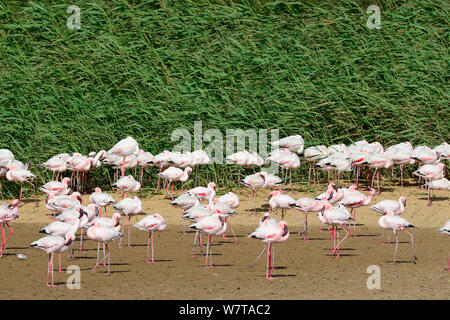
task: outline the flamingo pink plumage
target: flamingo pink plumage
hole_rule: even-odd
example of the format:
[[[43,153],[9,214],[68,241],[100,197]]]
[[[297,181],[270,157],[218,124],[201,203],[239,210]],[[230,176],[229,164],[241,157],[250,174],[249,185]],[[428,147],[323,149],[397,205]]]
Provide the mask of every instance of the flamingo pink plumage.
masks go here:
[[[150,263],[149,258],[149,246],[151,241],[152,252],[152,256],[151,263],[156,263],[154,260],[154,250],[153,235],[155,231],[164,231],[167,227],[167,223],[164,219],[160,213],[156,213],[149,216],[144,217],[138,222],[133,226],[140,230],[148,232],[147,250],[146,263]]]

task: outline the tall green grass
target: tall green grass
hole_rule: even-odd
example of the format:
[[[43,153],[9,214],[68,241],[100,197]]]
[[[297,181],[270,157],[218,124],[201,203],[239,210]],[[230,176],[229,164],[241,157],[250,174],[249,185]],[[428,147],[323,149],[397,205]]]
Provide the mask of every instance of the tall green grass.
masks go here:
[[[116,141],[130,135],[136,138],[142,148],[155,154],[174,145],[169,135],[175,128],[185,128],[193,132],[193,121],[203,120],[203,129],[216,128],[224,132],[229,128],[280,129],[280,135],[302,134],[308,146],[317,144],[350,143],[359,139],[376,140],[385,145],[407,140],[415,144],[435,145],[449,139],[450,124],[449,117],[449,2],[445,0],[381,1],[218,1],[76,0],[81,10],[81,30],[69,30],[66,25],[68,3],[61,1],[12,1],[0,2],[0,123],[1,128],[0,147],[10,148],[18,159],[30,162],[41,183],[51,176],[37,166],[56,153],[78,151],[85,154],[91,151],[110,148]],[[215,165],[203,171],[204,180],[217,179],[224,185],[233,185],[232,180],[224,177],[238,174],[235,168]],[[381,8],[381,30],[368,30],[366,7],[377,3]],[[107,170],[101,169],[92,184],[108,184],[110,180]],[[306,169],[299,172],[296,178],[304,180]]]

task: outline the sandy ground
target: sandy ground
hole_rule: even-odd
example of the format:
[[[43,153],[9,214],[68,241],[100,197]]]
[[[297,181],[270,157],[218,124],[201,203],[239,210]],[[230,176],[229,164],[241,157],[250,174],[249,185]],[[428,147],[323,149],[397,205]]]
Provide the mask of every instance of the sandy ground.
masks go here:
[[[259,191],[257,197],[257,215],[248,217],[246,212],[248,193],[244,188],[235,190],[242,202],[237,215],[230,220],[240,242],[236,246],[231,239],[217,238],[212,248],[214,268],[204,269],[204,259],[196,247],[196,258],[190,257],[194,233],[182,234],[181,210],[170,206],[170,200],[164,194],[141,196],[145,214],[160,212],[168,221],[168,228],[155,236],[155,250],[156,264],[145,264],[147,233],[131,228],[132,247],[117,248],[118,242],[111,243],[111,276],[105,276],[105,268],[100,268],[94,273],[90,273],[96,258],[96,243],[90,240],[85,242],[88,251],[82,254],[76,250],[74,260],[67,260],[67,254],[62,255],[63,271],[69,265],[78,265],[81,270],[81,289],[67,289],[65,281],[71,274],[55,272],[55,282],[60,286],[54,289],[45,287],[45,281],[48,256],[42,251],[29,247],[31,242],[40,238],[39,229],[50,223],[49,214],[42,201],[36,209],[30,198],[20,209],[20,217],[13,224],[15,233],[8,243],[6,253],[0,260],[0,273],[2,277],[0,299],[448,299],[450,295],[450,272],[444,271],[450,248],[450,239],[436,231],[450,216],[449,191],[435,191],[432,208],[426,207],[426,191],[411,186],[406,188],[389,187],[374,199],[373,203],[386,199],[397,199],[401,194],[408,197],[406,210],[403,216],[417,226],[410,230],[414,235],[418,263],[412,264],[410,241],[406,234],[401,233],[398,256],[399,263],[392,265],[394,246],[380,243],[381,230],[377,224],[379,215],[365,207],[357,210],[358,238],[349,238],[343,243],[340,258],[336,260],[329,250],[330,234],[326,232],[319,233],[319,223],[315,213],[309,216],[310,242],[305,242],[297,233],[297,218],[292,210],[286,217],[291,235],[286,242],[276,245],[274,276],[278,278],[271,281],[265,280],[265,254],[254,269],[249,266],[263,247],[262,241],[246,238],[257,226],[267,207],[268,190]],[[302,186],[286,192],[295,198],[317,195],[327,187],[323,186]],[[368,289],[366,283],[370,274],[366,272],[370,265],[380,266],[381,276],[381,289]],[[18,260],[17,253],[28,255],[26,260]],[[89,200],[87,194],[83,198],[86,204]],[[133,223],[142,216],[132,218]],[[114,198],[119,199],[120,195],[116,193]],[[78,241],[74,245],[78,250]]]

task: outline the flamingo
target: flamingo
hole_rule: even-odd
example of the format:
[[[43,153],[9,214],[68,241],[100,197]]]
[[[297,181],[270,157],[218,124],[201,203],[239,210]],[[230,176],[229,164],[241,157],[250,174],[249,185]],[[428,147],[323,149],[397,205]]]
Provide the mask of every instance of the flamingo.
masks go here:
[[[399,197],[398,201],[392,200],[383,200],[368,208],[384,215],[388,212],[390,211],[394,213],[396,215],[401,215],[404,211],[405,210],[407,197],[403,196]],[[383,228],[382,237],[383,239],[381,243],[384,244],[384,230]],[[388,234],[388,242],[386,243],[390,244],[389,233]]]
[[[79,210],[79,215],[75,222],[76,223],[68,223],[60,221],[57,221],[53,222],[40,230],[39,233],[43,233],[49,235],[55,236],[59,236],[63,237],[64,236],[69,232],[76,234],[76,233],[79,228],[83,215],[86,215],[86,213],[81,207]]]
[[[238,242],[237,238],[234,232],[231,224],[229,220],[228,219],[229,217],[237,214],[238,213],[232,209],[227,203],[219,202],[218,199],[213,200],[211,199],[209,206],[210,210],[221,215],[230,228],[231,231],[234,237],[234,244],[237,244]],[[222,235],[223,239],[228,239],[225,234],[225,231]]]
[[[263,171],[252,175],[247,176],[243,179],[238,182],[242,183],[245,186],[251,188],[251,193],[249,198],[249,202],[248,211],[250,216],[250,203],[252,199],[253,201],[253,209],[254,213],[256,213],[255,202],[255,189],[259,188],[263,188],[267,186],[267,182],[266,179],[267,173]]]
[[[157,174],[160,176],[169,181],[169,182],[166,186],[166,190],[173,200],[173,182],[176,181],[180,181],[184,184],[187,180],[189,178],[189,174],[193,172],[191,167],[187,167],[183,170],[179,168],[173,167],[169,167],[161,173]],[[172,189],[170,194],[168,190],[170,184],[172,184]]]
[[[174,199],[171,203],[171,205],[183,209],[183,214],[189,209],[200,204],[199,200],[195,196],[190,194],[191,193],[185,193]],[[183,230],[183,234],[185,234],[185,221],[184,219]]]
[[[152,166],[151,161],[152,161],[154,157],[150,152],[146,152],[143,150],[139,150],[139,153],[137,157],[136,156],[137,166],[141,167],[140,182],[142,186],[143,180],[144,169],[148,167]]]
[[[449,236],[450,236],[450,218],[442,227],[438,229],[438,231]],[[450,271],[450,252],[449,254],[448,263],[446,268],[444,268],[448,271]]]
[[[294,136],[289,136],[276,141],[269,142],[269,143],[272,147],[273,148],[286,148],[293,152],[297,152],[298,154],[302,154],[304,150],[304,140],[301,135],[292,135]]]
[[[270,212],[273,210],[277,210],[279,207],[282,211],[282,220],[284,220],[285,209],[286,210],[293,208],[296,206],[296,200],[290,196],[286,194],[284,194],[280,191],[279,190],[275,190],[270,193],[269,200]]]
[[[194,206],[187,210],[185,212],[182,216],[183,219],[193,222],[197,222],[203,218],[208,217],[214,214],[214,213],[209,206],[207,207],[200,205],[196,205],[198,206]],[[199,233],[201,231],[197,230],[195,235],[194,237],[194,241],[190,256],[194,259],[194,255],[193,253],[196,245],[196,243],[199,247],[200,245],[201,255],[203,250],[202,248],[201,237]]]
[[[289,184],[291,188],[292,186],[292,169],[301,167],[300,166],[300,159],[297,154],[293,153],[288,153],[290,154],[283,153],[285,154],[281,154],[280,159],[279,157],[278,163],[282,168],[286,169],[286,175],[288,170],[289,168],[289,172],[290,182]]]
[[[9,224],[9,223],[15,221],[19,217],[18,210],[19,204],[19,200],[15,199],[8,205],[4,203],[0,206],[0,244],[0,258],[3,254],[3,250],[6,250],[6,245],[8,241],[15,232]],[[10,235],[5,240],[6,234],[6,229],[5,224],[10,230]]]
[[[378,220],[378,222],[381,228],[387,230],[393,230],[396,240],[393,263],[394,265],[396,262],[396,257],[398,245],[398,236],[397,231],[401,230],[410,236],[412,249],[413,261],[416,265],[417,260],[414,249],[414,243],[412,234],[406,230],[406,228],[415,227],[412,223],[409,222],[405,219],[396,215],[392,211],[388,211],[385,215],[381,216]]]
[[[116,202],[109,193],[102,192],[101,188],[97,187],[96,186],[94,193],[91,194],[90,199],[91,202],[96,204],[100,209],[100,216],[101,214],[101,209],[104,208],[105,212],[105,216],[106,214],[106,208],[108,205],[115,204]]]
[[[52,193],[56,196],[59,195],[67,195],[70,191],[69,182],[70,184],[70,178],[66,177],[64,178],[63,178],[61,182],[57,181],[51,181],[46,183],[38,189],[41,191],[47,194]]]
[[[309,161],[309,169],[308,184],[310,184],[311,172],[312,169],[313,171],[313,178],[315,183],[316,173],[315,167],[316,162],[327,157],[329,154],[327,148],[323,145],[317,145],[319,146],[314,146],[306,148],[304,151],[303,156],[308,163]]]
[[[304,212],[305,212],[304,233],[303,231],[304,236],[303,240],[305,241],[309,241],[308,235],[307,224],[307,220],[308,212],[318,212],[322,210],[324,206],[324,202],[323,201],[304,197],[305,198],[300,198],[296,200],[296,203],[294,209]],[[298,235],[301,235],[300,224],[299,227]]]
[[[75,239],[75,235],[71,232],[67,232],[64,237],[58,236],[46,236],[39,239],[31,243],[30,246],[40,249],[46,252],[49,256],[48,264],[47,269],[47,274],[46,287],[57,287],[54,283],[53,263],[54,253],[59,253],[59,269],[61,273],[61,265],[60,254],[69,249]],[[51,272],[52,281],[49,285],[49,276]]]
[[[286,221],[282,220],[278,224],[274,218],[275,222],[268,223],[265,225],[261,225],[252,233],[248,237],[262,240],[263,243],[268,243],[267,254],[266,275],[266,279],[270,280],[275,279],[272,275],[271,259],[272,255],[272,246],[276,243],[286,241],[289,237],[289,233]]]
[[[435,165],[428,164],[424,165],[423,165],[417,170],[412,173],[415,175],[424,178],[424,180],[428,182],[432,181],[436,180],[440,180],[445,177],[444,176],[444,172],[445,166],[443,163],[439,163]],[[430,185],[429,183],[427,184],[428,194],[428,206],[432,205],[430,194]]]
[[[439,180],[432,180],[426,183],[421,187],[425,188],[429,188],[435,190],[450,190],[450,182],[448,179],[444,178],[443,178]]]
[[[81,194],[79,192],[75,192],[70,195],[62,195],[56,196],[52,193],[49,193],[46,198],[46,208],[54,212],[61,212],[64,210],[69,209],[73,209],[81,206],[82,202]]]
[[[227,225],[224,219],[221,214],[215,214],[208,216],[198,220],[195,224],[188,226],[191,228],[199,231],[203,233],[208,235],[207,249],[206,253],[205,268],[213,267],[212,260],[211,239],[215,236],[220,236],[226,231]],[[209,255],[209,266],[208,263],[208,253]]]
[[[446,142],[445,142],[440,145],[439,145],[432,149],[439,154],[441,158],[441,159],[448,160],[450,159],[450,145]]]
[[[45,162],[41,165],[46,169],[53,172],[53,178],[55,174],[56,171],[56,180],[60,179],[59,178],[59,175],[64,172],[67,171],[67,161],[59,156],[54,156]]]
[[[139,154],[139,147],[137,141],[132,138],[133,137],[128,136],[127,138],[121,140],[114,145],[107,153],[123,157],[123,159],[121,167],[121,176],[124,177],[125,175],[125,165],[126,157],[132,155],[138,156]]]
[[[198,169],[199,165],[206,165],[210,163],[210,159],[206,152],[202,150],[196,150],[191,154],[192,156],[192,166],[195,166],[195,172],[196,180],[198,183]]]
[[[276,219],[270,218],[270,213],[268,212],[266,212],[260,221],[259,226],[259,227],[263,227],[269,225],[273,226],[271,227],[276,227],[278,223]],[[264,244],[264,248],[263,249],[252,264],[251,263],[250,267],[253,268],[255,267],[257,262],[260,258],[266,249],[266,244]],[[274,267],[274,255],[272,258],[272,270]]]
[[[368,206],[371,202],[375,195],[376,191],[372,188],[367,188],[366,191],[370,191],[369,196],[367,196],[358,191],[347,192],[343,199],[339,203],[343,205],[348,208],[351,208],[351,212],[353,220],[353,237],[356,238],[356,223],[355,225],[356,217],[356,208],[363,206]]]
[[[22,196],[22,186],[23,182],[26,182],[30,184],[33,188],[35,205],[38,206],[38,203],[36,198],[35,185],[29,181],[35,179],[36,177],[32,172],[26,169],[19,166],[8,166],[8,171],[6,174],[7,180],[12,181],[19,182],[21,186],[19,200],[19,202],[21,202]]]
[[[129,175],[127,176],[123,176],[112,185],[112,187],[121,191],[122,193],[122,199],[124,198],[125,194],[126,193],[128,197],[129,192],[137,192],[141,189],[141,184],[135,180],[133,176]]]
[[[169,150],[164,150],[162,153],[158,154],[153,157],[153,160],[149,161],[149,164],[159,167],[160,169],[159,173],[161,173],[165,168],[169,167],[171,159],[173,155],[172,152],[168,151]],[[158,176],[157,190],[159,190],[160,180],[161,176]]]
[[[375,175],[377,175],[377,189],[378,189],[377,193],[381,195],[380,176],[380,170],[384,168],[384,169],[388,169],[389,168],[393,165],[393,161],[389,155],[388,153],[384,152],[383,153],[379,153],[371,154],[369,158],[368,158],[366,162],[370,168],[375,168],[375,170],[372,175],[371,183],[370,188],[373,188],[373,183]]]
[[[149,233],[147,244],[147,250],[146,263],[150,263],[149,258],[149,246],[151,240],[152,254],[152,258],[151,263],[156,263],[154,260],[154,254],[153,233],[156,231],[164,231],[167,227],[167,223],[164,219],[161,214],[157,213],[150,215],[143,218],[137,223],[133,226],[140,230],[145,231]]]
[[[132,198],[126,198],[122,200],[113,206],[114,209],[118,211],[122,214],[126,216],[127,216],[129,224],[128,225],[128,247],[131,247],[130,241],[130,230],[131,224],[130,226],[131,217],[132,215],[136,215],[142,213],[142,204],[141,200],[137,197],[136,196]],[[119,244],[119,248],[123,247],[121,245],[122,239],[120,239]],[[122,226],[122,233],[123,233],[125,225],[124,223]]]
[[[332,254],[336,254],[336,259],[340,258],[340,247],[343,242],[349,235],[349,231],[345,227],[346,223],[353,219],[345,207],[340,204],[334,207],[332,207],[330,203],[325,200],[324,207],[319,213],[318,217],[322,224],[328,224],[333,227],[332,232],[332,239],[333,243],[332,250]],[[341,240],[337,228],[339,225],[346,233],[345,237]],[[337,245],[336,242],[336,233],[337,235]]]
[[[106,275],[110,275],[110,255],[108,243],[109,241],[113,241],[122,238],[123,234],[114,228],[110,228],[99,225],[97,222],[93,222],[93,224],[87,231],[87,236],[91,239],[98,242],[97,251],[97,258],[96,263],[94,267],[91,272],[95,272],[100,263],[106,259],[106,256],[108,259],[108,270]],[[103,260],[99,262],[99,250],[100,242],[102,242],[106,248],[107,254],[103,259]]]
[[[211,198],[215,198],[214,197],[216,193],[216,184],[213,182],[209,182],[207,186],[208,187],[196,187],[192,189],[191,188],[188,192],[196,197],[201,201],[208,200]]]

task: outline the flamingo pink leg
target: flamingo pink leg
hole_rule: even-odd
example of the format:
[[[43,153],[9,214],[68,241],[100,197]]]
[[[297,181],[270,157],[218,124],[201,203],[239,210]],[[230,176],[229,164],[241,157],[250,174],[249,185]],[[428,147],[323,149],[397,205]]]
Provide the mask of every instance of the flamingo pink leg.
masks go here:
[[[272,270],[271,265],[271,255],[272,245],[273,244],[269,243],[267,251],[267,262],[266,275],[266,279],[271,280],[275,279],[271,274]]]
[[[14,233],[14,230],[10,227],[8,223],[6,221],[5,225],[6,223],[6,226],[8,226],[10,230],[10,234],[9,234],[8,239],[7,237],[5,241],[4,239],[3,248],[6,249],[6,245],[8,241]],[[6,236],[6,227],[4,230],[4,236]]]
[[[149,235],[147,245],[147,254],[146,263],[156,263],[158,262],[154,261],[154,255],[153,234],[154,232],[152,231]],[[149,248],[150,242],[151,240],[152,254],[152,259],[153,260],[149,261]]]

